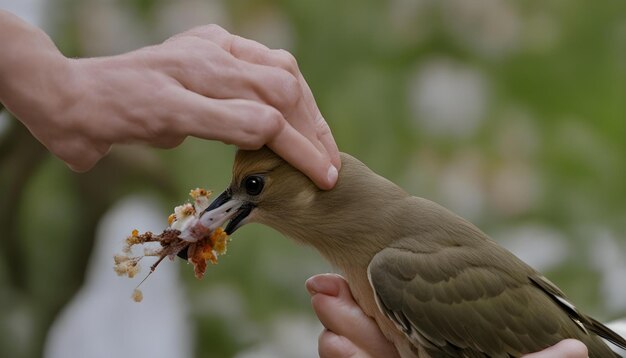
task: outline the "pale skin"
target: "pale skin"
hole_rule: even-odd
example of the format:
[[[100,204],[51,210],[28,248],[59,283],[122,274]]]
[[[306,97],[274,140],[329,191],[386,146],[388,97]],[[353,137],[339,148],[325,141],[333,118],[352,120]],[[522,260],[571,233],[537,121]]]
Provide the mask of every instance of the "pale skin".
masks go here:
[[[113,144],[140,142],[167,148],[176,147],[188,136],[220,141],[246,149],[256,149],[266,145],[308,176],[322,189],[330,189],[335,183],[340,162],[337,147],[327,124],[322,116],[293,56],[284,50],[272,50],[261,44],[229,33],[217,25],[199,27],[174,36],[163,43],[116,56],[98,58],[70,59],[64,57],[45,33],[5,11],[0,11],[0,43],[4,44],[0,56],[0,100],[31,132],[42,144],[74,170],[86,171],[105,155]]]
[[[110,57],[75,59],[66,58],[45,33],[8,12],[0,10],[0,102],[19,119],[46,148],[75,171],[88,171],[117,143],[143,143],[166,148],[176,147],[190,136],[232,144],[244,149],[256,149],[266,145],[305,174],[322,189],[330,189],[334,186],[341,163],[337,146],[294,57],[284,50],[272,50],[261,44],[229,33],[217,25],[202,26],[174,36],[161,44]],[[318,275],[307,281],[307,288],[312,295],[313,308],[325,327],[319,339],[319,352],[321,358],[338,358],[395,357],[397,353],[370,318],[365,316],[353,299],[344,279],[336,275]],[[567,340],[545,351],[531,355],[526,358],[559,357],[586,357],[586,348],[580,342]]]

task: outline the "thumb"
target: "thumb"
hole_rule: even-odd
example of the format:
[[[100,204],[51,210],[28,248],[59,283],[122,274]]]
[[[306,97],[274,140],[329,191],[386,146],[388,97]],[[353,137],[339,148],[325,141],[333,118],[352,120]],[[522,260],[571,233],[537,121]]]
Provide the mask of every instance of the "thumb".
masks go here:
[[[586,346],[581,342],[577,340],[571,339],[566,339],[553,346],[546,349],[540,352],[535,353],[523,356],[522,358],[588,358],[588,351]]]
[[[374,320],[365,314],[355,301],[346,280],[338,274],[323,274],[314,276],[305,282],[307,289],[312,296],[311,300],[313,308],[321,322],[327,329],[340,337],[344,337],[369,354],[374,357],[399,357],[396,349],[385,337]]]

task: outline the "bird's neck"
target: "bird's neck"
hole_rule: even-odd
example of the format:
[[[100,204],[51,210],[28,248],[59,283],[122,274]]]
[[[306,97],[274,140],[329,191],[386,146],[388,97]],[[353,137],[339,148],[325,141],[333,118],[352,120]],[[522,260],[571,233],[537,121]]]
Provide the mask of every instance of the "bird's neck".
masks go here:
[[[396,230],[404,226],[398,221],[403,219],[402,209],[408,197],[403,191],[381,191],[356,190],[354,194],[340,192],[354,190],[354,188],[345,188],[340,185],[328,192],[318,192],[309,205],[301,208],[295,208],[282,214],[289,217],[282,220],[274,220],[273,227],[287,236],[298,242],[314,247],[334,266],[344,271],[354,267],[367,267],[373,256],[395,239]]]

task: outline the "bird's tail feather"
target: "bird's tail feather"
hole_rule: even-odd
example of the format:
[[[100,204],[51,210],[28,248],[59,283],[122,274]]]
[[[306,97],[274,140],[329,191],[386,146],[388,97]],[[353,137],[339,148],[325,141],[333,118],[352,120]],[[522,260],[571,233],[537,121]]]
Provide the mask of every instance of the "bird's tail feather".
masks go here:
[[[626,339],[593,318],[588,316],[584,317],[588,320],[585,325],[588,330],[603,338],[624,350],[626,350]]]

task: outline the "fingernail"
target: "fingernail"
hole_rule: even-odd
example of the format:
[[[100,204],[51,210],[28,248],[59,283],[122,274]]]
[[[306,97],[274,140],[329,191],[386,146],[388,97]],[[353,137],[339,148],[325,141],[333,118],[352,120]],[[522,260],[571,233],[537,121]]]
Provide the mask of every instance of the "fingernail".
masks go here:
[[[332,279],[329,275],[319,275],[311,277],[307,280],[305,285],[307,290],[311,296],[318,294],[323,294],[331,296],[336,296],[339,294],[340,288],[336,281]]]
[[[327,181],[331,187],[334,186],[338,178],[338,171],[336,167],[332,165],[331,165],[328,170],[327,177]]]

